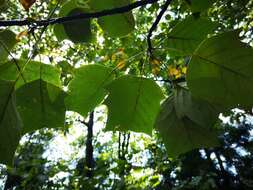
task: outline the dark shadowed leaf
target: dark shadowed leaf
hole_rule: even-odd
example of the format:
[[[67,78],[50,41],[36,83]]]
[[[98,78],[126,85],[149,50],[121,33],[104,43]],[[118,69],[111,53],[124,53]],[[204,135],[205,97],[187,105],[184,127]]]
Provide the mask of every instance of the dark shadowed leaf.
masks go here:
[[[171,31],[168,35],[168,37],[167,46],[171,55],[191,55],[199,45],[207,36],[209,34],[213,32],[214,30],[218,25],[217,23],[213,22],[209,19],[205,18],[194,18],[193,16],[189,16],[191,17],[188,17],[184,20],[178,23]]]
[[[4,0],[0,0],[0,12],[3,12],[7,10],[9,6],[8,5],[8,1]]]
[[[9,30],[2,30],[4,31],[0,31],[0,65],[5,61],[9,54],[12,49],[17,42],[16,39],[16,34]]]
[[[19,143],[19,141],[21,137],[21,131],[22,123],[16,108],[15,94],[13,92],[12,93],[14,84],[6,81],[0,80],[0,163],[6,164],[8,165],[12,165],[13,157],[16,149]]]
[[[128,13],[121,14],[103,17],[99,18],[98,21],[101,27],[109,36],[114,37],[122,37],[128,34],[134,30],[135,25],[135,21],[132,13],[128,11]],[[130,4],[131,0],[106,0],[100,1],[94,0],[90,0],[89,2],[90,6],[93,11],[100,11],[108,9],[111,9],[124,6]]]
[[[253,78],[253,48],[241,42],[238,36],[238,31],[232,31],[230,32],[223,33],[208,39],[202,43],[192,57],[189,66],[187,77],[187,82],[193,96],[207,100],[211,103],[220,105],[226,108],[232,108],[240,106],[240,107],[251,108],[253,104],[253,90],[252,86]]]
[[[67,22],[63,24],[59,24],[55,25],[54,30],[54,32],[58,40],[61,41],[65,39],[68,39],[75,43],[77,43],[90,42],[92,37],[91,30],[90,19],[80,19],[82,20],[78,20]],[[87,13],[89,9],[80,7],[75,0],[70,0],[62,6],[62,7],[59,14],[60,17],[77,15],[83,13]]]
[[[212,6],[212,4],[216,1],[214,0],[185,0],[188,4],[189,5],[191,10],[193,11],[191,12],[199,12],[204,11],[210,7]]]
[[[161,136],[170,157],[176,157],[181,154],[197,148],[212,147],[219,145],[218,140],[218,132],[214,126],[210,127],[208,125],[204,126],[200,126],[191,118],[196,119],[187,113],[188,111],[181,113],[182,110],[177,108],[175,102],[175,97],[171,95],[163,104],[161,110],[157,119],[156,127],[159,132],[160,137]],[[194,111],[194,107],[190,108]],[[203,117],[200,114],[199,117]],[[196,113],[199,111],[197,109]],[[201,118],[198,122],[202,120]]]
[[[213,127],[216,122],[217,122],[220,111],[217,107],[215,107],[207,102],[203,100],[192,97],[190,93],[187,89],[181,87],[177,87],[175,91],[174,102],[174,104],[176,108],[177,116],[180,118],[187,117],[194,122],[200,126],[207,127]]]

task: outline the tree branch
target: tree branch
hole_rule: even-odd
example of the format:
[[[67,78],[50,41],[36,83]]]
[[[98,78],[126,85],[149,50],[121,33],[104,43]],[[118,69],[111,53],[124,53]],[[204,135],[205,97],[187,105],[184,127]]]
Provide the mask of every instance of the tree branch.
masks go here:
[[[93,147],[93,134],[94,118],[94,111],[91,111],[89,115],[89,119],[87,127],[88,134],[87,132],[86,149],[86,165],[88,169],[86,175],[87,177],[91,178],[93,174],[93,171],[95,163],[93,155],[94,148]]]
[[[135,2],[128,5],[111,9],[99,11],[98,12],[86,13],[79,14],[70,16],[55,18],[48,19],[44,20],[34,20],[30,19],[20,20],[4,20],[0,21],[0,27],[13,26],[25,26],[34,25],[38,27],[39,26],[46,26],[56,24],[60,24],[77,20],[94,18],[98,18],[111,15],[120,14],[128,12],[139,7],[147,5],[156,3],[158,0],[142,0]]]
[[[148,51],[151,56],[152,54],[152,44],[151,39],[153,31],[154,32],[162,17],[166,11],[168,7],[172,1],[173,0],[166,0],[165,4],[163,5],[162,9],[159,13],[155,21],[152,25],[148,33],[147,39],[148,47]]]

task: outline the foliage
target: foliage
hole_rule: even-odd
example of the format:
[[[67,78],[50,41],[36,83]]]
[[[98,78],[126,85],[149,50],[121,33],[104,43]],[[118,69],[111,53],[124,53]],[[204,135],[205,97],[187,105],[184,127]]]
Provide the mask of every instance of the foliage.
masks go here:
[[[0,46],[0,162],[10,167],[22,167],[13,160],[16,151],[16,155],[31,155],[25,144],[18,146],[21,138],[40,130],[37,139],[43,138],[43,131],[62,131],[67,134],[76,121],[87,126],[86,147],[90,155],[79,159],[74,171],[67,167],[61,169],[72,174],[67,178],[69,187],[76,189],[88,188],[107,189],[166,188],[166,184],[175,189],[207,189],[237,186],[236,183],[250,186],[240,167],[247,162],[251,163],[251,159],[239,157],[235,152],[228,156],[225,148],[229,143],[226,138],[226,128],[219,120],[220,113],[227,114],[234,108],[244,109],[247,117],[252,108],[252,68],[253,60],[252,39],[253,0],[224,1],[212,0],[205,1],[195,0],[144,0],[140,1],[124,0],[106,0],[102,1],[90,0],[56,0],[50,1],[20,0],[20,4],[13,0],[8,1],[2,0],[0,4],[1,21]],[[153,171],[156,175],[135,181],[134,177],[126,173],[138,173],[138,168],[134,168],[134,146],[129,139],[135,132],[148,134],[157,150],[145,146],[150,157],[147,164],[155,164],[143,173]],[[101,105],[105,106],[100,113],[106,131],[112,131],[112,141],[107,145],[99,144],[99,137],[93,135],[94,127],[99,120],[92,115]],[[197,173],[194,178],[188,177],[186,169],[194,173],[194,168],[187,168],[191,163],[191,157],[201,163],[200,170],[203,162],[206,173]],[[222,167],[222,157],[226,158],[226,165],[237,168],[237,177],[229,180],[232,175],[227,168]],[[43,155],[48,139],[41,144],[36,142],[33,149],[40,149],[36,156]],[[88,157],[94,153],[96,166],[89,168]],[[249,124],[239,119],[236,133]],[[39,157],[43,167],[37,170],[46,172],[47,159]],[[22,177],[22,188],[31,189],[36,188],[26,184],[29,180]],[[119,156],[112,153],[117,143]],[[45,186],[36,184],[37,188],[49,188],[49,183]],[[47,176],[43,182],[54,183]],[[161,155],[153,155],[154,151],[161,151]],[[78,113],[80,117],[77,121],[73,116]],[[101,151],[110,148],[108,155]],[[215,160],[220,165],[219,169],[214,165]],[[204,150],[205,154],[198,152],[199,148]],[[167,174],[175,173],[175,179]],[[229,136],[233,136],[232,131],[229,127]],[[34,157],[24,160],[25,164]],[[238,164],[233,161],[234,157],[238,159]],[[163,158],[170,163],[165,165]],[[170,5],[166,11],[165,3]],[[244,132],[249,134],[250,127]],[[30,176],[37,176],[37,171]],[[62,182],[61,189],[66,185]],[[20,148],[26,150],[23,154]],[[105,184],[99,184],[100,179]],[[211,157],[212,152],[216,158]],[[176,170],[180,166],[182,170]],[[113,179],[111,171],[115,175]]]
[[[157,139],[155,135],[153,138],[148,138],[142,135],[137,135],[131,134],[130,141],[127,151],[119,157],[117,147],[119,134],[114,133],[107,141],[102,140],[104,137],[100,130],[94,137],[94,147],[96,151],[95,161],[96,163],[94,170],[93,178],[87,178],[85,167],[85,159],[81,156],[76,156],[84,146],[85,134],[76,139],[72,146],[76,147],[76,154],[68,160],[61,160],[53,161],[49,159],[47,151],[50,150],[49,144],[55,137],[54,135],[62,132],[58,131],[41,130],[40,133],[31,133],[18,149],[15,160],[15,167],[2,171],[7,175],[10,182],[8,187],[15,187],[19,189],[84,189],[171,189],[175,190],[192,189],[214,189],[216,190],[231,189],[235,190],[252,188],[252,167],[253,162],[251,154],[252,150],[252,141],[250,133],[252,130],[252,126],[249,122],[252,118],[241,112],[233,112],[230,118],[231,121],[223,125],[225,132],[219,137],[220,146],[215,148],[200,149],[196,149],[180,156],[176,159],[172,160],[168,158],[166,150],[161,140]],[[61,177],[55,177],[64,173],[68,174]],[[121,133],[121,143],[125,134]]]

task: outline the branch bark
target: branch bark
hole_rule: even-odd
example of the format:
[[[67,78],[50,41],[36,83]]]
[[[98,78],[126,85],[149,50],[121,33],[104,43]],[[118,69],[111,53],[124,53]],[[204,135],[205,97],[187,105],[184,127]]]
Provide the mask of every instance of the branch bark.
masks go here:
[[[93,143],[92,145],[93,137],[93,133],[94,117],[94,112],[91,112],[89,116],[89,120],[87,124],[87,131],[88,129],[86,144],[86,161],[87,171],[86,176],[90,178],[93,176],[93,170],[95,165],[93,155]]]
[[[0,21],[0,27],[13,26],[27,26],[34,25],[35,27],[52,25],[55,24],[60,24],[77,20],[94,18],[98,18],[111,15],[120,14],[128,12],[132,10],[149,4],[153,4],[159,1],[157,0],[142,0],[135,2],[128,5],[111,9],[99,11],[98,12],[86,13],[79,14],[71,16],[62,17],[43,20],[34,20],[30,19],[20,20],[4,20]]]
[[[168,7],[172,1],[173,0],[166,0],[166,1],[161,10],[156,18],[155,22],[152,25],[148,33],[147,38],[148,48],[148,52],[151,56],[152,54],[152,44],[151,40],[153,32],[156,30],[157,26],[159,23],[164,14],[168,8]]]

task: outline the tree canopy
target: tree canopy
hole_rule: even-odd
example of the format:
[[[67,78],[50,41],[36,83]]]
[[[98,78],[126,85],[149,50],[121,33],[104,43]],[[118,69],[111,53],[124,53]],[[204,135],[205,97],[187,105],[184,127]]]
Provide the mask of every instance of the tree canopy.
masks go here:
[[[251,122],[247,120],[252,115],[253,95],[252,83],[253,79],[253,0],[205,0],[44,0],[1,0],[0,5],[0,163],[6,166],[7,177],[5,189],[17,188],[24,189],[164,189],[172,188],[177,189],[248,189],[252,188],[252,182],[243,171],[247,164],[252,166],[252,129]],[[70,130],[77,125],[86,126],[87,130],[80,144],[85,146],[85,157],[79,159],[75,167],[71,169],[63,162],[52,163],[43,156],[55,134],[71,135]],[[148,158],[144,166],[157,173],[151,178],[140,180],[131,179],[129,173],[135,169],[133,158],[136,153]],[[50,176],[54,176],[61,171],[69,173],[68,182],[64,181],[51,180]],[[111,139],[107,144],[101,143],[101,133]],[[135,150],[134,146],[140,146],[144,140],[143,150]],[[227,123],[223,122],[225,114],[232,120]],[[31,181],[20,174],[26,172],[30,175]],[[122,181],[115,182],[116,178],[109,176],[117,174]],[[100,121],[102,126],[98,127],[100,132],[96,132],[96,126]],[[234,145],[241,148],[238,154],[235,150]],[[36,181],[33,176],[40,176],[41,181]],[[34,164],[28,165],[29,160],[35,160]],[[242,152],[246,152],[246,156],[241,156]],[[33,167],[35,173],[30,173]],[[118,155],[113,154],[117,149]]]

